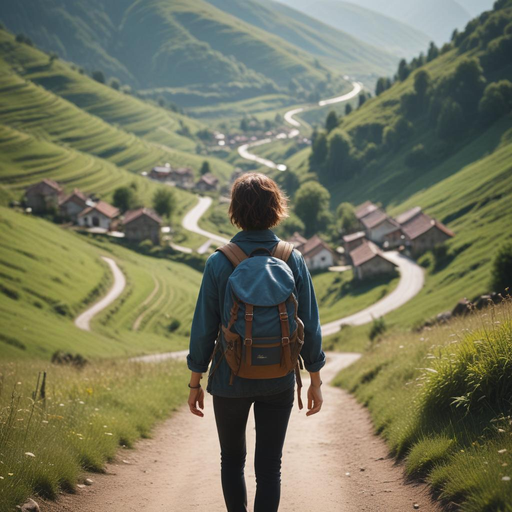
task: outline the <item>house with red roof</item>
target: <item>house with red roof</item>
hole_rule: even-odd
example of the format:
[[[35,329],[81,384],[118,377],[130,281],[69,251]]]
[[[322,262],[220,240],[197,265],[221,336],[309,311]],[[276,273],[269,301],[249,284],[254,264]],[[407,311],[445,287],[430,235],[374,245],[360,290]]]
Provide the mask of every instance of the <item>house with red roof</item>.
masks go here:
[[[72,193],[61,197],[59,201],[59,206],[62,216],[75,222],[76,222],[78,218],[78,214],[82,212],[86,208],[89,206],[87,196],[81,191],[77,188],[75,188]]]
[[[404,238],[406,246],[410,248],[412,254],[416,255],[431,249],[455,236],[454,232],[446,226],[423,212],[420,207],[416,207],[395,218],[400,225]]]
[[[316,270],[329,268],[334,265],[335,255],[334,251],[317,235],[316,235],[302,243],[298,243],[296,246],[296,242],[300,240],[295,236],[295,241],[291,240],[295,247],[303,256],[309,270]]]
[[[39,182],[28,187],[25,192],[25,200],[26,206],[31,208],[34,213],[42,213],[50,209],[58,207],[59,199],[62,193],[62,188],[56,181],[45,178]]]
[[[219,183],[219,179],[211,173],[206,173],[198,180],[195,186],[197,190],[202,191],[213,191],[217,190]]]
[[[396,221],[387,215],[385,211],[379,208],[375,208],[369,213],[360,218],[359,221],[368,239],[376,243],[382,243],[385,235],[396,230],[400,227]]]
[[[396,268],[396,264],[387,259],[385,255],[377,245],[370,241],[366,241],[350,252],[350,257],[352,261],[354,274],[360,280],[373,277],[380,275],[389,274],[394,272]]]
[[[145,207],[134,210],[130,210],[125,213],[122,222],[126,239],[129,240],[139,242],[145,240],[151,240],[154,244],[158,244],[160,242],[160,238],[162,219],[151,209]]]
[[[357,247],[367,241],[366,237],[366,233],[363,231],[360,231],[343,236],[343,242],[346,254],[348,254]]]
[[[86,208],[77,215],[79,225],[85,227],[98,227],[110,231],[111,229],[112,221],[118,217],[120,213],[119,209],[103,201],[99,201]]]

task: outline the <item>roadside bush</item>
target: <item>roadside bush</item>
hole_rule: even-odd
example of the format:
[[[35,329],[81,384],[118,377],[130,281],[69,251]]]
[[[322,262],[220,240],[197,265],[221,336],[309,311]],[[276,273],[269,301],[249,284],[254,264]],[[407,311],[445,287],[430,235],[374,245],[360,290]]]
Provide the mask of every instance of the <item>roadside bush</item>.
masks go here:
[[[512,291],[512,241],[503,245],[499,250],[493,262],[491,286],[494,292],[504,292],[507,288]]]
[[[181,322],[177,319],[173,319],[168,326],[168,331],[172,333],[173,332],[175,332],[181,326]]]
[[[383,318],[379,317],[374,319],[368,336],[369,336],[370,341],[373,342],[379,337],[385,333],[387,329],[387,327]]]

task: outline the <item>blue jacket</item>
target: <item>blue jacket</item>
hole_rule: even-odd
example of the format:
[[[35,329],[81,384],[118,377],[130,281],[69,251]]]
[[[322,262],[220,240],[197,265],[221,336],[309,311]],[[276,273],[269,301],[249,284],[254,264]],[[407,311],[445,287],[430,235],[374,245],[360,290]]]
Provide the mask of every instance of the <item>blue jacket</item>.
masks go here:
[[[207,261],[192,323],[189,353],[187,360],[189,369],[195,372],[204,373],[208,370],[208,365],[213,352],[221,320],[221,313],[227,281],[233,270],[232,265],[222,253],[214,252]],[[317,303],[310,275],[302,255],[295,249],[287,262],[295,278],[299,304],[298,315],[305,327],[304,345],[301,353],[307,370],[311,372],[319,371],[325,365],[325,357],[321,345],[321,330]],[[267,379],[246,379],[235,377],[233,384],[229,384],[231,371],[224,358],[210,380],[207,389],[211,394],[226,397],[240,397],[269,395],[281,392],[294,385],[295,376],[293,372],[281,378]],[[247,255],[260,246],[272,250],[279,239],[270,229],[259,231],[241,231],[232,239]],[[221,351],[216,351],[213,367],[221,355]]]

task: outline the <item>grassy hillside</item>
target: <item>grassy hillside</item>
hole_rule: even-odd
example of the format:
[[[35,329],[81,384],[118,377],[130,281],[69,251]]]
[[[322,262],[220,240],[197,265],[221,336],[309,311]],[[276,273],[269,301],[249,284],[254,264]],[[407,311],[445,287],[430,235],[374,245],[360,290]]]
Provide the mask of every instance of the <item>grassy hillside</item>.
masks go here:
[[[402,308],[389,314],[386,319],[390,324],[410,326],[452,307],[463,296],[470,298],[489,291],[492,260],[498,249],[511,236],[508,227],[512,214],[510,198],[512,194],[512,141],[510,100],[493,112],[494,118],[484,117],[480,100],[492,93],[498,82],[507,90],[512,88],[506,81],[512,76],[509,58],[497,51],[510,41],[509,29],[512,13],[510,3],[503,2],[498,10],[474,20],[453,44],[448,46],[435,58],[415,68],[411,66],[409,76],[398,80],[390,88],[341,119],[339,127],[327,137],[327,153],[324,163],[307,161],[311,153],[305,149],[284,162],[305,178],[307,171],[317,171],[321,181],[328,187],[334,209],[342,200],[358,204],[369,199],[383,204],[392,215],[420,205],[426,212],[442,221],[457,235],[447,243],[448,255],[440,262],[430,253],[419,260],[427,270],[426,286],[420,294]],[[446,133],[440,112],[447,109],[447,102],[453,102],[461,114]],[[347,141],[347,152],[343,148],[335,161],[328,160],[333,142],[341,139]],[[419,84],[425,78],[427,85],[425,95],[419,100]]]
[[[360,360],[341,372],[336,382],[355,394],[357,398],[369,408],[376,429],[386,440],[393,454],[403,460],[408,477],[425,479],[448,509],[463,510],[468,512],[499,511],[507,512],[512,510],[512,431],[510,422],[512,382],[512,305],[509,298],[506,304],[483,311],[422,332],[408,332],[379,340]]]
[[[336,71],[346,66],[367,67],[369,73],[378,73],[390,68],[394,60],[377,48],[365,47],[364,51],[342,53],[333,43],[335,38],[350,41],[352,46],[356,46],[351,37],[330,28],[325,36],[315,20],[307,20],[295,29],[306,28],[308,32],[294,43],[233,16],[203,0],[193,2],[154,0],[143,2],[123,0],[114,4],[105,4],[97,0],[75,2],[71,5],[65,5],[55,0],[29,1],[27,5],[12,4],[2,12],[2,21],[13,33],[23,33],[47,51],[54,51],[64,59],[73,61],[90,71],[101,70],[109,78],[115,77],[139,90],[153,91],[183,105],[195,106],[242,99],[279,92],[291,93],[288,88],[291,79],[296,80],[306,92],[312,92],[319,83],[330,85],[334,76],[316,58],[336,57]],[[280,15],[285,26],[296,22]],[[308,45],[299,44],[308,39]]]
[[[313,3],[307,0],[279,0],[279,2],[302,12],[366,43],[382,49],[398,57],[412,57],[426,48],[429,42],[429,37],[424,33],[404,23],[375,11],[361,7],[352,2],[346,2],[338,0],[318,0]],[[282,7],[277,10],[286,9]]]
[[[387,69],[394,64],[395,58],[381,50],[382,46],[370,46],[357,37],[333,28],[332,23],[327,24],[317,21],[310,11],[307,15],[297,10],[295,4],[291,5],[294,9],[285,6],[280,3],[269,0],[207,0],[210,4],[248,23],[273,34],[278,35],[288,42],[322,59],[327,59],[332,65],[343,69],[344,73],[362,76],[376,72],[378,68]]]
[[[188,342],[188,332],[201,274],[188,266],[168,260],[144,256],[103,239],[96,241],[66,230],[47,221],[0,207],[1,234],[0,267],[2,282],[0,297],[0,317],[3,327],[0,339],[0,355],[6,359],[49,359],[55,350],[64,350],[94,358],[136,354],[185,348]],[[111,306],[93,319],[92,332],[85,332],[75,327],[73,319],[93,301],[105,294],[111,284],[111,272],[101,258],[102,254],[114,258],[126,276],[127,285],[123,293]],[[137,330],[133,330],[134,321],[144,312],[144,316]],[[179,320],[180,324],[169,327],[173,320]],[[148,305],[143,302],[152,295]],[[158,291],[152,294],[158,282]]]

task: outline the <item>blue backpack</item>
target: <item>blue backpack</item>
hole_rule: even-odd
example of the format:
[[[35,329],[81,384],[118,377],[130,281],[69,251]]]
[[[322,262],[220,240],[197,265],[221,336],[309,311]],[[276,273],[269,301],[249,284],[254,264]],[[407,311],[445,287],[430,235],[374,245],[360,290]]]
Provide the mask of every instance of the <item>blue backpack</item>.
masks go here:
[[[280,241],[272,253],[264,248],[255,249],[248,257],[239,246],[231,242],[216,250],[223,253],[233,265],[234,269],[228,280],[223,308],[221,312],[222,324],[214,353],[218,350],[222,350],[222,354],[210,374],[210,379],[224,356],[231,370],[230,385],[235,377],[250,379],[265,379],[282,377],[295,370],[296,375],[299,408],[303,409],[300,394],[302,384],[299,370],[303,367],[300,354],[304,341],[304,326],[298,315],[298,303],[293,273],[286,263],[293,250],[293,245],[287,242]]]

